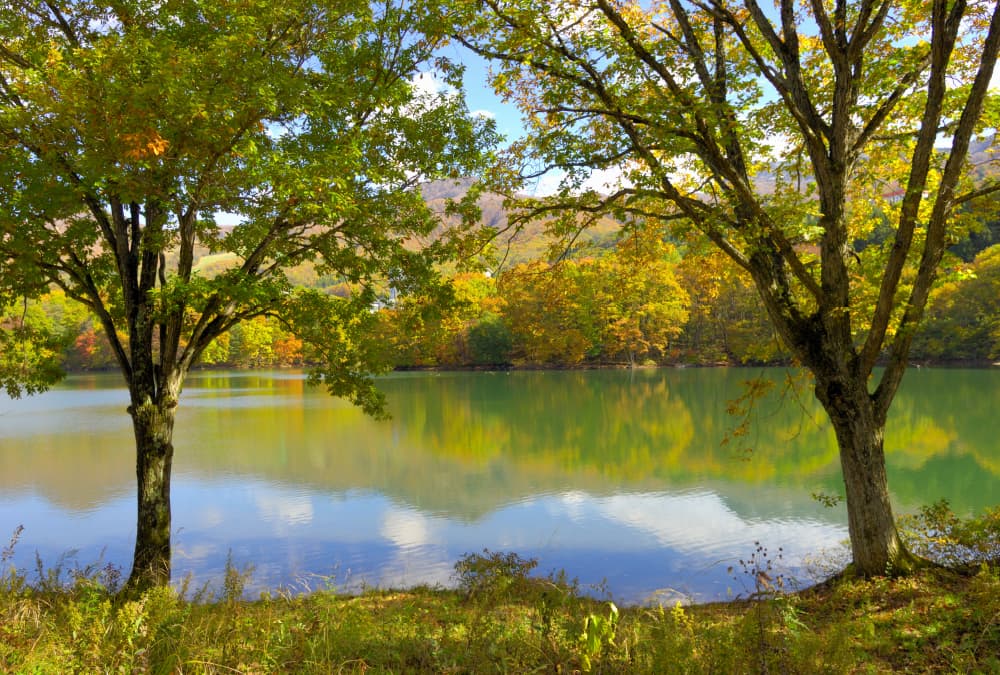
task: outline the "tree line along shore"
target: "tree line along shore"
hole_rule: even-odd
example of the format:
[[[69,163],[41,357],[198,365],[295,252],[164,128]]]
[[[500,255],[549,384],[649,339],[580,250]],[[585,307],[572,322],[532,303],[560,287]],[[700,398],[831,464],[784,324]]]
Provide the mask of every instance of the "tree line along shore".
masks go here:
[[[372,305],[379,318],[369,340],[380,349],[380,359],[387,368],[557,368],[654,365],[787,365],[790,355],[781,348],[750,279],[720,253],[632,236],[614,244],[592,245],[575,257],[553,264],[537,260],[519,263],[496,275],[480,272],[453,273],[449,278],[453,302],[443,306],[428,298],[384,293],[385,301]],[[967,243],[957,251],[930,299],[927,316],[914,341],[910,361],[934,365],[989,366],[1000,357],[1000,245],[983,247],[982,237],[979,248]],[[52,336],[45,348],[57,350],[62,367],[71,372],[115,369],[115,357],[95,317],[56,288],[39,299],[7,308],[2,319],[7,325],[26,323]],[[303,341],[278,320],[259,317],[236,326],[206,349],[201,363],[208,367],[261,368],[307,366]],[[305,265],[291,275],[299,285],[337,296],[351,293],[350,284],[324,278]],[[205,267],[213,272],[210,256]]]

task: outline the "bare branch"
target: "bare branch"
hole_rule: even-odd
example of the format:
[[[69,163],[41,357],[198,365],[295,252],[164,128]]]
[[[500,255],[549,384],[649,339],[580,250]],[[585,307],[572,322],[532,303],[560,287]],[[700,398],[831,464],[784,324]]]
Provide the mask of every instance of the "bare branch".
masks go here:
[[[9,49],[6,45],[0,44],[0,59],[4,60],[17,66],[25,70],[35,70],[37,69],[34,64],[25,58]]]
[[[850,149],[850,154],[855,155],[860,153],[873,136],[882,126],[912,86],[917,83],[918,79],[930,62],[930,49],[914,68],[901,77],[899,84],[893,90],[882,102],[875,111],[855,140]]]
[[[73,47],[79,48],[81,44],[76,32],[68,22],[57,6],[50,1],[46,0],[45,4],[55,19],[55,23]]]

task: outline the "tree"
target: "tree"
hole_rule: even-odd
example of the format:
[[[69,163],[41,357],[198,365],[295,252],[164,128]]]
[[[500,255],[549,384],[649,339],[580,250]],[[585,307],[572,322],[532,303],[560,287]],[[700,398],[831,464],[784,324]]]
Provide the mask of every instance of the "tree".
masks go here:
[[[830,417],[839,445],[854,566],[865,576],[907,569],[913,561],[897,535],[888,493],[883,442],[886,417],[905,371],[911,342],[953,231],[951,219],[961,205],[997,189],[996,183],[974,185],[966,176],[969,143],[983,128],[996,128],[1000,105],[987,94],[1000,43],[1000,5],[989,1],[779,0],[774,11],[755,0],[563,0],[542,5],[526,0],[467,0],[468,28],[458,39],[495,63],[494,87],[520,104],[530,131],[515,149],[540,172],[557,167],[567,173],[560,192],[550,203],[528,205],[551,212],[552,201],[582,209],[683,220],[709,238],[751,276],[777,332],[788,349],[813,374],[815,394]],[[621,172],[620,185],[608,196],[582,190],[583,182],[594,169]],[[888,218],[892,232],[883,245],[856,251],[853,245]],[[936,142],[949,136],[950,148],[937,151]]]
[[[93,312],[110,343],[129,390],[137,454],[137,536],[128,589],[166,583],[170,575],[170,483],[175,413],[187,373],[213,341],[238,324],[262,316],[275,317],[307,344],[307,357],[320,365],[312,377],[376,415],[384,405],[367,374],[380,367],[364,337],[372,316],[373,285],[388,280],[400,291],[435,287],[432,261],[446,248],[440,244],[419,252],[402,244],[428,234],[436,223],[415,188],[424,179],[474,174],[481,148],[493,139],[492,125],[469,116],[458,93],[424,92],[416,86],[421,70],[456,85],[460,70],[433,55],[445,37],[444,11],[434,0],[407,2],[166,0],[162,2],[94,0],[14,0],[0,9],[0,299],[30,297],[54,285]],[[350,283],[355,293],[347,299],[292,288],[283,270],[305,263]],[[193,265],[195,245],[233,261],[213,276],[201,275]],[[224,228],[215,223],[218,213],[236,214],[239,224]]]
[[[232,349],[234,353],[233,362],[241,367],[256,368],[272,365],[274,361],[274,344],[278,330],[273,321],[269,321],[264,317],[256,317],[251,320],[245,321],[231,331]]]
[[[504,273],[498,282],[505,305],[505,317],[513,338],[513,352],[519,361],[537,365],[576,365],[600,352],[599,329],[591,300],[594,296],[594,290],[590,285],[583,263],[568,259],[553,265],[541,260],[519,265]]]
[[[680,341],[683,345],[684,357],[698,363],[708,364],[722,362],[769,362],[781,357],[772,327],[749,275],[719,249],[704,241],[693,241],[678,266],[678,275],[681,286],[690,295],[690,314]]]
[[[62,351],[73,338],[65,325],[57,326],[57,322],[45,314],[39,304],[24,299],[20,304],[6,307],[0,301],[0,387],[13,397],[24,391],[31,393],[42,391],[60,379],[59,357]]]
[[[467,339],[472,363],[477,365],[496,366],[504,366],[510,363],[510,355],[513,348],[513,337],[508,326],[504,323],[503,319],[495,314],[488,313],[468,329]]]
[[[638,229],[618,244],[613,252],[595,261],[588,270],[589,274],[596,275],[599,289],[595,310],[604,322],[601,339],[603,350],[610,357],[625,355],[630,366],[635,366],[637,359],[656,353],[664,356],[672,340],[680,335],[688,318],[688,297],[675,278],[672,264],[668,258],[673,248],[664,243],[656,231]]]
[[[913,353],[915,357],[942,360],[981,362],[1000,357],[1000,277],[1000,246],[993,246],[980,253],[968,268],[938,286],[930,296],[925,322],[914,339]]]

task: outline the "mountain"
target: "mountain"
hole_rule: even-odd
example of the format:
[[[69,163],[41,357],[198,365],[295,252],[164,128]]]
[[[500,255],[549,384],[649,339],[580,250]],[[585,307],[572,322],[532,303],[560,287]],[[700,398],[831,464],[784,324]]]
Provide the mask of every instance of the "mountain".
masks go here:
[[[552,258],[562,255],[569,249],[571,255],[583,255],[612,246],[622,227],[622,223],[608,216],[603,216],[568,243],[546,234],[546,220],[537,220],[512,226],[503,196],[493,193],[484,193],[477,202],[481,212],[480,225],[491,230],[496,234],[493,244],[499,262],[504,268],[542,258]],[[473,182],[470,178],[429,182],[421,186],[422,195],[431,209],[440,216],[443,222],[442,229],[457,224],[457,219],[445,213],[449,200],[459,200],[468,192]],[[441,229],[434,234],[440,237]]]

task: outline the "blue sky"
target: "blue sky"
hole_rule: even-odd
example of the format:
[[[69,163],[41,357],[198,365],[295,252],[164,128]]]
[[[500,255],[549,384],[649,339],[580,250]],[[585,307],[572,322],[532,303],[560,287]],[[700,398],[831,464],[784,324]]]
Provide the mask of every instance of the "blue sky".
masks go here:
[[[467,105],[470,112],[488,115],[496,120],[497,130],[510,142],[524,135],[524,130],[520,112],[514,103],[503,101],[493,90],[489,82],[489,67],[485,59],[456,43],[452,43],[442,51],[442,55],[465,66],[464,85]],[[616,168],[603,171],[595,171],[592,178],[585,183],[585,187],[592,187],[600,191],[608,192],[619,187],[621,173]],[[533,186],[526,186],[526,191],[539,195],[551,193],[556,190],[561,179],[565,175],[560,171],[554,170],[537,180]],[[433,82],[427,81],[427,86],[433,86]]]
[[[494,92],[488,81],[488,66],[485,60],[464,47],[454,43],[445,49],[445,56],[465,65],[466,69],[464,79],[467,103],[470,111],[485,113],[496,119],[498,131],[510,141],[522,135],[522,128],[519,111],[513,103],[505,103]]]
[[[503,134],[508,142],[523,136],[523,126],[521,122],[521,114],[513,103],[505,102],[495,93],[489,83],[488,74],[489,67],[483,58],[456,43],[452,43],[443,50],[443,56],[465,65],[464,85],[467,104],[470,111],[488,115],[496,120],[498,131]],[[607,191],[618,179],[617,172],[602,172],[591,181],[596,189]],[[535,189],[536,194],[552,191],[558,182],[560,174],[554,173],[542,179]],[[991,82],[991,88],[995,91],[1000,91],[1000,65],[995,69]]]

